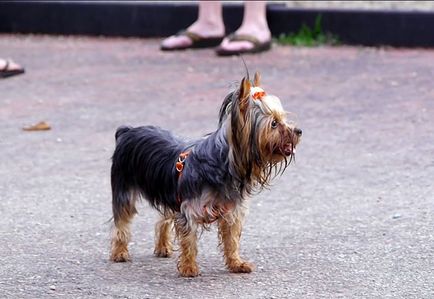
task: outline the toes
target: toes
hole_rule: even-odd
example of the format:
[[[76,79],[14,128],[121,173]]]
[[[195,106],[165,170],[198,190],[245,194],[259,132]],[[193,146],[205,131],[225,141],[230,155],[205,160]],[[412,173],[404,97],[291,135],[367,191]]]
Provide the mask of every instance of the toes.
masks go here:
[[[199,267],[198,269],[197,265],[189,265],[187,266],[179,267],[179,272],[182,277],[196,277],[198,276],[200,272],[199,271]]]
[[[164,46],[162,47],[169,48],[187,47],[189,46],[193,43],[192,42],[188,37],[184,36],[172,36],[162,41],[161,45]]]
[[[250,42],[246,41],[228,41],[227,43],[223,43],[221,46],[224,50],[233,51],[249,50],[253,48],[254,46],[255,45]]]
[[[229,266],[229,270],[233,273],[250,273],[255,269],[254,264],[247,262],[237,262],[239,263],[235,263]]]
[[[157,257],[167,258],[172,256],[173,251],[171,249],[167,248],[156,248],[154,251],[154,255]]]
[[[111,260],[114,262],[126,262],[130,261],[130,257],[128,251],[123,251],[125,252],[121,252],[113,253],[111,256]]]

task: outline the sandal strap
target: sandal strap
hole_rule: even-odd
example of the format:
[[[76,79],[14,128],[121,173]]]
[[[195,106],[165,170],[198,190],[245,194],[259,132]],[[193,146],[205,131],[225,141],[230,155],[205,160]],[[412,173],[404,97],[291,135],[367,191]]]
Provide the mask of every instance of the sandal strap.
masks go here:
[[[204,38],[199,35],[190,31],[185,30],[181,30],[175,35],[178,36],[186,36],[192,40],[192,42],[196,42]]]
[[[228,37],[229,41],[246,41],[250,42],[256,46],[263,44],[255,37],[250,35],[244,34],[230,34]]]

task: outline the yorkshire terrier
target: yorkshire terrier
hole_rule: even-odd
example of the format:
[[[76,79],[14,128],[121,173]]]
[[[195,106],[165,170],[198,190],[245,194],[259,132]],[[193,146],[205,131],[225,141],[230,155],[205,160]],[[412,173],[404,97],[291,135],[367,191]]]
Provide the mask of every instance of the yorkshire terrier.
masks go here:
[[[239,88],[227,95],[222,104],[219,114],[219,122],[217,130],[196,141],[186,142],[176,137],[169,132],[154,126],[133,127],[119,127],[116,132],[116,147],[112,158],[111,179],[114,226],[111,244],[111,260],[115,262],[124,262],[129,260],[128,243],[130,239],[130,222],[137,211],[135,205],[140,198],[144,198],[161,213],[161,218],[156,225],[155,255],[159,257],[169,257],[173,253],[171,232],[173,224],[180,249],[178,269],[181,276],[192,277],[199,275],[199,269],[196,261],[198,229],[216,222],[227,268],[233,273],[250,273],[254,268],[253,264],[243,260],[239,254],[239,244],[242,228],[242,223],[247,210],[246,200],[249,196],[269,185],[272,178],[283,172],[294,158],[297,145],[303,132],[287,121],[286,114],[279,99],[275,96],[267,94],[260,86],[260,78],[257,72],[251,82],[248,75],[242,79]]]

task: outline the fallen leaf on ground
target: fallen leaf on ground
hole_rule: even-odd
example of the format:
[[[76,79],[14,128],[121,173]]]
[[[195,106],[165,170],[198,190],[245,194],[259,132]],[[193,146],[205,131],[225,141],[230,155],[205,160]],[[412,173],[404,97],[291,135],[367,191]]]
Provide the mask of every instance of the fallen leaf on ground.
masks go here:
[[[39,131],[50,130],[51,128],[51,127],[47,122],[43,121],[42,121],[38,123],[33,125],[23,127],[23,130],[26,131]]]

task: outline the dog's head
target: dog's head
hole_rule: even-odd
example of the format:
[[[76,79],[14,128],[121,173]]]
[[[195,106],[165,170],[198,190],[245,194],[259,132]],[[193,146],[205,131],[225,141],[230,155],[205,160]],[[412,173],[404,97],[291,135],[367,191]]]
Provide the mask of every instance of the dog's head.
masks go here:
[[[263,186],[267,184],[271,178],[273,173],[282,173],[295,156],[296,147],[300,140],[303,131],[287,120],[287,114],[283,108],[279,98],[268,93],[260,87],[260,75],[256,73],[253,81],[243,78],[238,89],[226,98],[220,111],[220,125],[227,123],[229,139],[228,140],[231,147],[233,162],[236,166],[239,173],[248,180],[252,180]]]

